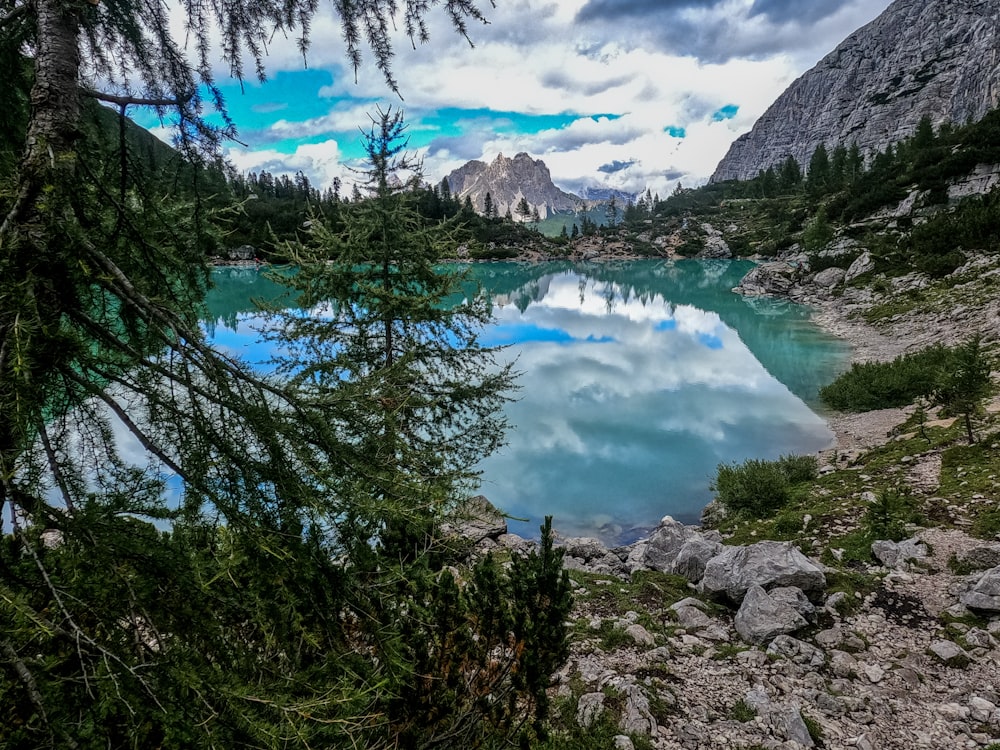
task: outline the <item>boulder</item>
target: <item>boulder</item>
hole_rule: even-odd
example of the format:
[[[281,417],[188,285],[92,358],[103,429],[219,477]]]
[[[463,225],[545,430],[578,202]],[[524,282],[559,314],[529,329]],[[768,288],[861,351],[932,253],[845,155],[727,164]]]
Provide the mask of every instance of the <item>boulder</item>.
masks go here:
[[[844,280],[846,273],[844,269],[835,267],[831,267],[818,272],[813,279],[813,283],[817,286],[829,289],[834,287]]]
[[[713,595],[724,595],[735,603],[741,602],[748,589],[755,585],[765,588],[792,586],[799,588],[808,596],[814,598],[821,595],[826,586],[826,578],[821,568],[805,556],[792,543],[769,541],[764,541],[747,546],[736,546],[724,547],[722,552],[708,561],[699,587],[703,592]]]
[[[909,569],[911,561],[921,560],[927,557],[928,551],[925,545],[915,538],[897,542],[882,540],[877,541],[872,544],[872,554],[885,566],[892,569],[903,570]]]
[[[960,600],[962,604],[971,609],[989,613],[1000,613],[1000,565],[984,572],[977,581],[968,591],[961,595]]]
[[[801,665],[815,669],[824,665],[826,660],[825,653],[820,649],[810,644],[787,635],[783,634],[775,637],[767,648],[766,653],[773,656],[779,656]]]
[[[849,283],[855,279],[874,270],[875,266],[875,262],[869,251],[865,250],[851,265],[848,269],[844,277],[844,282]]]
[[[971,659],[967,652],[955,643],[948,640],[938,640],[931,643],[928,649],[931,654],[947,666],[958,668],[963,668],[969,664]]]
[[[625,631],[636,644],[641,647],[647,647],[651,648],[655,646],[655,638],[648,630],[638,623],[633,623],[625,627]]]
[[[761,644],[771,640],[780,635],[794,632],[808,625],[807,621],[792,607],[786,604],[774,601],[760,585],[752,585],[746,593],[734,622],[736,630],[745,641],[755,644]]]
[[[456,536],[469,540],[474,544],[486,539],[497,539],[508,532],[505,516],[482,494],[467,499],[457,505],[442,525],[442,530],[446,536]]]
[[[1000,566],[1000,544],[994,544],[990,545],[984,545],[960,552],[956,554],[956,561],[961,565],[971,570],[984,570]]]
[[[670,606],[670,610],[674,612],[680,626],[690,630],[701,629],[712,625],[713,621],[706,613],[704,603],[696,599],[688,597]]]
[[[678,551],[670,570],[675,574],[683,576],[690,582],[695,583],[702,578],[707,562],[713,557],[722,551],[722,544],[716,541],[710,541],[698,533],[686,540]]]
[[[608,548],[599,540],[592,537],[575,537],[558,540],[556,546],[565,549],[565,555],[582,559],[588,561],[603,557],[608,554]]]
[[[777,587],[768,591],[769,595],[774,600],[788,605],[800,613],[806,620],[811,620],[817,609],[811,602],[802,590],[796,587]]]
[[[649,700],[641,687],[634,683],[626,683],[619,688],[625,703],[618,727],[626,733],[649,737],[655,737],[658,732],[658,725],[650,710]]]
[[[604,710],[605,704],[605,693],[597,692],[582,694],[577,703],[576,721],[582,728],[589,728]]]
[[[697,532],[692,528],[687,527],[670,516],[665,516],[647,540],[644,553],[643,563],[646,567],[661,572],[668,573],[672,572],[674,563],[685,542],[697,536]]]
[[[228,259],[232,261],[248,261],[254,259],[257,255],[257,251],[255,247],[249,244],[229,249],[227,252]]]
[[[748,296],[786,296],[793,286],[802,270],[798,265],[780,261],[761,264],[750,270],[747,274],[732,291],[736,293]]]

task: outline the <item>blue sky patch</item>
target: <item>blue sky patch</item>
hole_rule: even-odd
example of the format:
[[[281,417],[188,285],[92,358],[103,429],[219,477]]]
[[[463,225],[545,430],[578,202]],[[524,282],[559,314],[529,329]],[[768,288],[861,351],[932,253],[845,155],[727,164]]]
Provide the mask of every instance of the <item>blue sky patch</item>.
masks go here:
[[[718,122],[733,119],[737,114],[739,110],[739,106],[734,104],[727,104],[716,111],[712,116],[712,120]]]
[[[686,130],[684,127],[673,125],[665,127],[664,131],[670,136],[675,138],[682,139],[686,137]]]
[[[719,337],[713,334],[701,333],[697,337],[699,343],[712,350],[721,350],[723,347],[723,342]]]
[[[672,319],[668,319],[659,322],[654,325],[654,330],[659,331],[669,331],[676,330],[677,326],[676,320]]]

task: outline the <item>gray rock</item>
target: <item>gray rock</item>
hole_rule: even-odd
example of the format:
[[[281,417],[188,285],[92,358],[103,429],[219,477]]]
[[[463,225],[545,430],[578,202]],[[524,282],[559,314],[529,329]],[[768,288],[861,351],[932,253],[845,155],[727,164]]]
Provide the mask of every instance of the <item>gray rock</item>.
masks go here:
[[[634,683],[627,683],[620,688],[625,700],[625,704],[618,727],[627,733],[651,737],[656,736],[658,729],[657,723],[650,711],[650,706],[648,698],[640,686]]]
[[[792,544],[785,542],[766,541],[743,547],[724,547],[723,551],[707,563],[704,575],[699,586],[705,593],[714,595],[723,594],[735,603],[741,602],[746,591],[753,585],[769,588],[787,586],[794,586],[813,597],[821,595],[826,585],[826,578],[821,568],[806,557]]]
[[[722,550],[722,544],[716,541],[711,541],[698,534],[687,539],[679,549],[670,570],[675,574],[683,576],[693,583],[701,579],[708,561]]]
[[[802,269],[797,265],[781,261],[760,264],[749,271],[740,282],[732,291],[747,296],[786,296],[793,286],[796,280],[802,273]]]
[[[910,562],[926,558],[928,553],[926,546],[915,537],[898,543],[893,541],[881,540],[872,543],[872,554],[885,566],[892,569],[903,570],[909,569]]]
[[[651,647],[655,646],[655,638],[648,630],[638,623],[632,623],[625,628],[625,632],[629,635],[636,644],[643,647]]]
[[[798,708],[791,706],[783,706],[772,709],[770,716],[771,723],[776,734],[794,742],[803,747],[812,748],[815,744],[811,736]]]
[[[947,640],[938,640],[931,643],[928,650],[933,656],[946,665],[951,667],[962,668],[966,666],[970,663],[971,659],[968,653],[954,642]]]
[[[766,654],[783,657],[795,663],[815,669],[822,666],[826,661],[826,657],[823,651],[810,644],[787,635],[783,634],[775,637],[766,649]]]
[[[699,629],[711,626],[713,623],[712,619],[703,611],[693,606],[671,607],[675,613],[679,625],[687,629]]]
[[[247,244],[227,250],[227,255],[229,260],[238,261],[247,261],[251,260],[257,256],[257,251],[255,247]]]
[[[590,537],[575,537],[558,540],[556,546],[563,548],[566,555],[582,559],[588,562],[595,559],[604,557],[609,552],[607,548],[600,540]]]
[[[760,585],[751,585],[744,598],[734,622],[737,633],[747,642],[755,644],[762,644],[780,635],[794,632],[808,625],[807,621],[791,606],[773,600]]]
[[[792,607],[808,620],[814,616],[816,609],[802,590],[796,587],[777,587],[767,591],[773,600],[786,604]]]
[[[836,650],[830,651],[830,668],[834,675],[841,678],[849,678],[855,676],[857,668],[857,660],[850,654],[844,651]]]
[[[493,204],[500,217],[510,210],[516,220],[521,220],[516,211],[516,205],[521,197],[525,198],[531,209],[537,209],[542,220],[556,212],[575,211],[580,207],[581,200],[577,196],[564,192],[553,184],[549,170],[543,161],[532,159],[530,155],[522,152],[511,158],[500,154],[489,164],[479,160],[469,161],[446,176],[453,196],[461,200],[469,197],[476,211],[484,211],[486,192],[490,193]]]
[[[971,609],[989,613],[1000,612],[1000,565],[984,572],[979,579],[968,591],[961,595],[960,600],[962,604]]]
[[[813,279],[813,283],[817,286],[830,289],[836,286],[844,280],[846,273],[844,269],[835,267],[831,267],[818,272]]]
[[[855,259],[847,271],[844,277],[844,282],[849,283],[855,279],[874,270],[875,266],[875,262],[870,253],[866,250],[862,255]]]
[[[614,750],[634,750],[634,745],[631,739],[625,735],[616,735],[613,739],[613,746]]]
[[[457,506],[442,525],[443,532],[447,535],[452,535],[461,537],[477,543],[485,539],[496,539],[506,534],[508,529],[505,516],[484,496],[478,495],[467,499]]]
[[[581,695],[577,704],[576,721],[582,727],[589,728],[605,709],[605,695],[600,692],[594,692]]]
[[[661,572],[670,573],[679,552],[687,541],[697,536],[697,531],[682,524],[669,516],[665,516],[647,540],[643,560],[644,565],[649,568]]]
[[[974,627],[967,631],[962,637],[968,647],[973,648],[980,648],[989,649],[994,647],[995,641],[988,631]]]
[[[984,570],[1000,566],[1000,544],[979,546],[956,554],[956,561],[967,568],[974,570]]]

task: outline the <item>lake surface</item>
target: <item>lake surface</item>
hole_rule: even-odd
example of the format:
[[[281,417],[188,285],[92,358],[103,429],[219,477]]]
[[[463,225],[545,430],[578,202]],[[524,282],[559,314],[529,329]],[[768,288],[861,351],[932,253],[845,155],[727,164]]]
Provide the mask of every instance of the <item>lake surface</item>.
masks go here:
[[[562,534],[599,536],[608,544],[627,543],[644,534],[665,514],[693,524],[712,495],[708,487],[719,463],[818,451],[831,445],[834,437],[818,413],[817,390],[847,366],[848,348],[810,323],[808,309],[781,300],[744,298],[729,291],[753,265],[747,261],[688,261],[579,265],[502,263],[475,265],[471,271],[494,300],[495,321],[483,331],[482,343],[503,345],[521,373],[519,398],[507,408],[512,428],[505,449],[484,461],[482,493],[508,514],[527,520],[510,522],[511,532],[535,537],[544,515],[554,515],[554,527]],[[206,328],[216,345],[259,363],[269,358],[268,345],[258,342],[259,319],[250,298],[275,299],[282,290],[253,269],[233,268],[214,271],[216,286],[209,295]]]

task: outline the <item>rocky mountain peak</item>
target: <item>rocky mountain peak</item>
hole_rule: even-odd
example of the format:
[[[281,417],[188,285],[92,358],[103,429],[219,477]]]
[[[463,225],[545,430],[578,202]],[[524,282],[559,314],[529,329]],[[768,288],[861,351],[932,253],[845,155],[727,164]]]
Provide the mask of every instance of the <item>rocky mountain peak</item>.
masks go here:
[[[960,124],[979,119],[1000,103],[1000,4],[993,0],[896,0],[876,20],[856,31],[814,67],[790,85],[747,134],[736,139],[710,180],[751,179],[767,167],[776,165],[791,155],[805,166],[820,142],[829,148],[856,143],[867,156],[913,134],[919,121],[927,115],[936,126],[946,121]]]
[[[462,200],[469,196],[477,212],[485,211],[485,195],[489,193],[497,213],[502,216],[509,210],[514,219],[520,218],[515,209],[523,197],[532,210],[537,210],[540,217],[545,218],[555,213],[575,210],[583,201],[577,196],[563,191],[553,184],[549,170],[542,160],[533,158],[525,152],[519,152],[512,158],[500,154],[489,164],[477,160],[471,161],[453,171],[446,177],[451,194]]]

